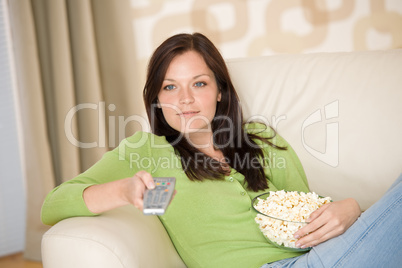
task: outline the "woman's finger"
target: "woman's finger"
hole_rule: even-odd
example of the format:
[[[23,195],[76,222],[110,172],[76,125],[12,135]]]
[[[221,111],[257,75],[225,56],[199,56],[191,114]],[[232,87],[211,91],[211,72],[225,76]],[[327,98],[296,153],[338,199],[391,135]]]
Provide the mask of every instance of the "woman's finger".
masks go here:
[[[322,206],[312,213],[311,214],[307,220],[307,222],[311,222],[315,220],[317,218],[329,207],[330,203],[328,204],[326,204]]]
[[[139,171],[133,176],[139,178],[144,184],[148,189],[153,189],[155,188],[155,184],[153,178],[150,173],[149,173],[145,171]]]
[[[141,211],[143,208],[143,199],[144,193],[147,188],[150,189],[156,188],[155,187],[154,181],[152,177],[148,172],[144,171],[138,171],[131,179],[132,183],[132,187],[129,191],[128,195],[130,195],[130,199],[132,204]]]
[[[306,236],[301,239],[297,240],[296,246],[302,248],[312,247],[317,245],[328,240],[333,237],[338,235],[337,231],[328,229],[328,228],[323,227],[315,232]]]
[[[325,215],[325,213],[323,216],[324,211],[327,209],[329,204],[326,204],[311,214],[308,220],[309,224],[298,230],[294,235],[295,238],[300,238],[306,236],[306,235],[314,232],[320,228],[327,223],[329,219]]]

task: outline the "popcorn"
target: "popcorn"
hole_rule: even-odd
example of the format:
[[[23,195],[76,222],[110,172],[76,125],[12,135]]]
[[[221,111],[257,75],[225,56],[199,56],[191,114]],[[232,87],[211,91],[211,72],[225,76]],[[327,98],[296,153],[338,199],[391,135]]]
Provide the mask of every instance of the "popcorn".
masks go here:
[[[296,239],[292,236],[295,232],[304,226],[311,213],[323,205],[331,202],[331,197],[319,197],[315,192],[303,193],[304,192],[299,193],[295,191],[286,192],[283,190],[279,191],[270,191],[269,197],[266,199],[257,198],[258,202],[254,206],[256,210],[277,219],[274,219],[258,213],[255,220],[265,237],[281,246],[296,248]]]

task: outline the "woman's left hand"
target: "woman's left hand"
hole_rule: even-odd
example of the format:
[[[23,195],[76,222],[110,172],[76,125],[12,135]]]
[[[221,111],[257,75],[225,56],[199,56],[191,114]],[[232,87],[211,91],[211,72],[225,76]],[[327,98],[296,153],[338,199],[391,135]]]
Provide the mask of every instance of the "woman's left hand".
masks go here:
[[[340,235],[346,231],[357,219],[360,216],[361,212],[359,205],[356,200],[351,198],[340,201],[332,202],[323,206],[311,214],[308,220],[309,224],[299,230],[294,234],[295,238],[301,238],[297,241],[296,246],[303,248],[315,246],[327,240]]]

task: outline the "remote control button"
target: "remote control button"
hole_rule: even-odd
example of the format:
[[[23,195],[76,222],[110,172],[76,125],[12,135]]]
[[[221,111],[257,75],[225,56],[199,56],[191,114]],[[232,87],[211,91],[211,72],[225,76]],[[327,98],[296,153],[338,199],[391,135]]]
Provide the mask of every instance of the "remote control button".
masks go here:
[[[154,178],[155,186],[157,186],[153,189],[147,189],[145,193],[144,200],[144,206],[143,213],[146,215],[163,215],[172,197],[173,192],[175,185],[175,178]]]

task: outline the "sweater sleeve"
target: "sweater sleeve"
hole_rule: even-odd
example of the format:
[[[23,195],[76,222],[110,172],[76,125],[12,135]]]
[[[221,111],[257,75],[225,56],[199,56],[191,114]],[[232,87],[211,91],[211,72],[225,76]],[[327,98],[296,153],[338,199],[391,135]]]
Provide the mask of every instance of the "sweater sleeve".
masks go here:
[[[139,171],[136,165],[130,165],[130,155],[135,153],[137,158],[147,156],[148,149],[144,140],[145,135],[141,132],[138,132],[131,137],[122,141],[117,148],[109,152],[105,153],[103,157],[89,169],[76,177],[63,183],[52,190],[46,197],[42,206],[41,215],[41,219],[44,224],[53,225],[62,220],[67,218],[79,216],[93,216],[98,215],[89,211],[83,199],[83,193],[86,188],[92,185],[105,183],[133,176],[137,172]]]

